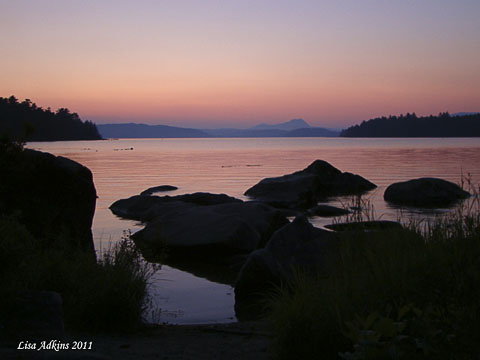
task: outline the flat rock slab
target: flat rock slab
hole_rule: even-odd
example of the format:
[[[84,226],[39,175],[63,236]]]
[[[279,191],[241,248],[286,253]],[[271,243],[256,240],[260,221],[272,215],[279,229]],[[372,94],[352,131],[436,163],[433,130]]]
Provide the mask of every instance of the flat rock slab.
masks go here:
[[[283,208],[307,208],[313,206],[318,202],[332,196],[356,194],[368,191],[373,189],[377,186],[360,176],[346,172],[342,172],[325,161],[320,160],[316,160],[305,169],[297,172],[279,177],[269,178],[264,179],[246,191],[245,195],[257,200],[269,203],[270,205]]]
[[[140,195],[151,195],[158,192],[164,192],[173,191],[178,189],[178,187],[170,185],[160,185],[162,186],[157,186],[149,188],[143,191],[142,191]]]
[[[392,184],[385,190],[384,197],[385,201],[395,204],[416,207],[430,208],[445,207],[449,207],[470,196],[470,194],[454,183],[438,178],[421,178]]]
[[[142,221],[149,221],[156,217],[174,212],[183,211],[195,205],[202,205],[206,206],[217,205],[227,203],[241,203],[244,201],[222,194],[216,194],[197,192],[197,193],[172,196],[163,196],[137,195],[126,199],[122,199],[115,202],[110,206],[110,210],[116,215],[120,217],[130,219]]]
[[[286,224],[288,220],[277,210],[265,204],[252,202],[242,203],[233,202],[223,204],[206,206],[202,205],[183,205],[176,203],[177,209],[158,216],[148,223],[144,229],[136,233],[132,237],[139,246],[144,249],[150,249],[157,253],[165,246],[171,249],[182,250],[188,250],[192,255],[196,255],[192,249],[237,253],[248,253],[264,245],[274,231]]]

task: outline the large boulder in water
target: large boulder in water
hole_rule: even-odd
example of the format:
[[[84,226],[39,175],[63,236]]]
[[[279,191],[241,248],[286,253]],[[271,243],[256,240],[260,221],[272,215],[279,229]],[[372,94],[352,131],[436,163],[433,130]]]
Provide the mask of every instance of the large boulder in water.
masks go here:
[[[63,157],[28,149],[24,150],[12,150],[0,149],[0,164],[2,171],[2,179],[0,183],[0,214],[14,214],[35,238],[47,241],[60,241],[69,247],[94,250],[91,228],[96,204],[96,192],[90,170],[76,162]]]
[[[241,269],[235,285],[235,308],[237,316],[241,319],[255,318],[263,308],[258,304],[268,290],[284,281],[292,280],[295,270],[300,270],[309,274],[330,273],[338,250],[338,239],[335,233],[313,227],[304,216],[296,218],[293,222],[284,226],[275,233],[267,244],[264,249],[257,250],[250,254],[245,263]]]
[[[325,161],[320,160],[316,160],[305,169],[297,172],[279,177],[269,178],[264,179],[246,191],[245,195],[260,201],[266,202],[276,207],[289,208],[306,208],[316,205],[318,201],[324,200],[328,197],[342,195],[358,194],[373,189],[377,186],[360,176],[346,172],[342,172]]]
[[[447,207],[453,205],[459,201],[468,198],[470,194],[454,183],[442,179],[434,178],[420,178],[402,182],[394,183],[387,188],[384,194],[384,199],[389,202],[396,204],[417,207],[433,208],[436,207]]]
[[[142,221],[149,221],[158,216],[164,215],[173,212],[182,211],[190,208],[194,205],[200,205],[207,206],[231,203],[242,203],[242,200],[231,197],[224,194],[216,194],[197,192],[197,193],[172,196],[161,196],[139,195],[133,196],[127,199],[122,199],[115,202],[110,206],[110,210],[116,215],[124,218]]]
[[[229,254],[242,253],[248,253],[264,245],[274,231],[286,224],[288,220],[277,210],[265,204],[250,202],[252,203],[234,202],[210,206],[202,205],[186,204],[180,205],[181,202],[175,202],[176,209],[158,216],[148,223],[144,229],[136,233],[132,237],[137,244],[144,252],[156,254],[166,247],[172,252],[203,256],[208,253],[214,256],[219,253]]]

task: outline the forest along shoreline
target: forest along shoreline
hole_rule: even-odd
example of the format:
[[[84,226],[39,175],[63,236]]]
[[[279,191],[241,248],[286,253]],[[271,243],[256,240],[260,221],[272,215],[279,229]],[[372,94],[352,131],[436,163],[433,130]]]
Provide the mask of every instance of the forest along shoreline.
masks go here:
[[[143,261],[142,257],[162,262],[165,248],[169,248],[169,259],[193,258],[231,273],[235,288],[235,309],[239,320],[270,319],[266,322],[174,327],[187,340],[192,332],[224,334],[218,337],[227,343],[241,335],[256,341],[251,351],[265,357],[267,348],[280,357],[304,351],[309,356],[317,351],[334,356],[358,350],[358,344],[364,344],[361,325],[350,322],[362,316],[369,316],[369,331],[383,331],[374,324],[404,321],[406,326],[379,335],[375,350],[387,351],[395,333],[403,333],[416,344],[418,335],[435,350],[445,346],[456,351],[467,342],[462,351],[476,351],[472,341],[477,333],[471,318],[436,317],[447,299],[418,294],[419,283],[411,282],[411,272],[426,274],[420,281],[437,284],[437,279],[447,278],[440,270],[417,272],[428,264],[417,259],[430,255],[432,264],[450,253],[448,246],[461,240],[461,246],[470,246],[463,253],[462,263],[473,264],[463,275],[474,288],[458,288],[454,294],[455,314],[469,311],[472,305],[464,295],[478,291],[471,279],[478,264],[469,260],[478,252],[479,222],[478,201],[466,212],[459,212],[446,223],[434,224],[425,232],[390,221],[358,221],[330,226],[331,231],[315,228],[308,222],[308,215],[327,216],[350,210],[319,206],[318,202],[333,196],[361,194],[377,186],[358,175],[342,172],[323,160],[317,160],[305,169],[279,177],[264,179],[244,193],[253,201],[244,201],[221,194],[199,193],[174,196],[157,196],[158,188],[115,202],[110,208],[116,215],[145,222],[145,228],[120,243],[96,260],[91,233],[96,197],[91,171],[72,160],[32,150],[25,150],[22,143],[5,140],[1,142],[1,165],[11,174],[1,188],[1,212],[2,246],[10,251],[5,252],[0,323],[7,355],[17,339],[66,338],[75,333],[88,334],[115,348],[119,341],[101,334],[124,332],[145,336],[160,334],[172,327],[144,327],[141,316],[147,305],[148,280],[156,270],[154,266]],[[404,206],[447,207],[456,205],[472,194],[443,179],[423,178],[390,185],[385,192],[384,200]],[[359,289],[351,288],[355,301],[345,301],[350,297],[328,290],[331,281],[355,284],[346,274],[363,273],[374,261],[379,270],[373,277],[389,274],[398,280],[371,278],[371,271],[361,279],[377,284],[376,302],[356,297]],[[448,334],[440,341],[428,332],[417,333],[414,325],[419,322],[429,329],[440,321],[440,328],[471,329],[472,339],[460,333],[453,338]],[[339,304],[340,317],[330,318],[329,307],[309,306],[326,295],[343,297],[332,302]],[[396,268],[395,258],[383,263],[395,250],[408,256],[407,268]],[[440,282],[434,293],[449,294]],[[401,342],[402,351],[412,351],[410,342]],[[391,310],[376,309],[378,298]],[[138,348],[131,344],[122,344],[121,349]],[[319,295],[303,297],[305,291]],[[360,303],[364,312],[357,314]],[[295,216],[290,223],[286,216]],[[223,347],[217,344],[215,351]]]

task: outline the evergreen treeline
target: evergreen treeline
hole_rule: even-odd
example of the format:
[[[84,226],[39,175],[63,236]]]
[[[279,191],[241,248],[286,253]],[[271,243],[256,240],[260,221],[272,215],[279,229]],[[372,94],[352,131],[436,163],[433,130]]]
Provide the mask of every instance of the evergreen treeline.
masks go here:
[[[54,112],[37,106],[28,99],[20,103],[13,95],[8,98],[0,97],[0,135],[5,134],[14,139],[29,141],[49,141],[72,140],[94,140],[101,139],[95,124],[88,120],[84,122],[81,120],[77,113],[72,113],[66,108],[61,108]]]
[[[452,116],[447,112],[441,113],[437,116],[432,115],[423,117],[417,117],[415,113],[397,116],[393,116],[376,118],[364,121],[359,125],[353,126],[342,131],[340,136],[345,137],[480,137],[480,114],[475,114],[456,116]]]

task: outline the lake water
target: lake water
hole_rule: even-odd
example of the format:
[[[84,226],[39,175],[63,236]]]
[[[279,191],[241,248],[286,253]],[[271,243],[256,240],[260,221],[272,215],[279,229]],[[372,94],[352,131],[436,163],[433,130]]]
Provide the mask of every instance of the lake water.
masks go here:
[[[138,194],[149,187],[167,184],[176,185],[179,189],[167,195],[174,195],[201,191],[226,194],[244,199],[243,193],[263,178],[282,175],[303,169],[316,159],[325,160],[341,170],[358,174],[375,183],[379,187],[365,196],[374,205],[377,218],[397,220],[400,210],[390,206],[383,201],[383,191],[391,183],[419,177],[438,177],[458,183],[463,175],[469,174],[475,183],[480,183],[480,138],[470,138],[356,139],[350,138],[242,138],[238,139],[128,139],[97,141],[55,142],[29,143],[27,147],[67,157],[86,166],[92,171],[98,196],[93,228],[96,250],[105,249],[111,243],[119,240],[125,230],[137,231],[143,226],[133,221],[119,219],[107,208],[116,200]],[[155,306],[159,309],[152,318],[156,321],[180,324],[223,322],[235,321],[233,289],[229,286],[215,283],[169,266],[163,266],[155,278],[151,289]],[[402,216],[421,218],[434,216],[419,209],[402,210]],[[333,219],[313,218],[312,223],[318,227],[330,223]],[[331,204],[340,205],[349,202],[348,198],[331,199]]]

